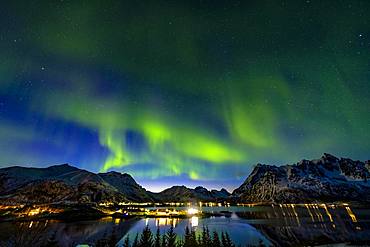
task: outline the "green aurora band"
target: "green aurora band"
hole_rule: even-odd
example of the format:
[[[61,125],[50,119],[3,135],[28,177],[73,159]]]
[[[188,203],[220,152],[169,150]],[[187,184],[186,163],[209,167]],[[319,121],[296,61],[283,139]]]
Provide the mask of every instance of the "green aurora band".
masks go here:
[[[255,162],[271,162],[281,164],[319,156],[324,152],[367,160],[370,148],[370,72],[370,23],[368,15],[370,4],[366,1],[352,1],[351,8],[341,1],[334,5],[327,1],[288,1],[284,4],[271,1],[221,2],[205,1],[145,1],[137,4],[124,1],[65,1],[51,4],[48,0],[35,3],[13,1],[5,5],[2,32],[7,37],[0,40],[0,132],[1,164],[17,163],[35,165],[56,162],[80,162],[79,166],[92,170],[105,172],[111,170],[128,171],[138,178],[151,179],[186,176],[192,180],[219,181],[230,179],[243,179]],[[51,131],[44,122],[51,120],[96,133],[96,143],[108,153],[91,151],[76,156],[75,151],[88,143],[78,144],[63,131]],[[22,151],[20,144],[45,141],[63,153],[58,156]],[[128,133],[134,133],[137,147],[127,139]],[[20,110],[22,117],[11,117],[9,112]]]

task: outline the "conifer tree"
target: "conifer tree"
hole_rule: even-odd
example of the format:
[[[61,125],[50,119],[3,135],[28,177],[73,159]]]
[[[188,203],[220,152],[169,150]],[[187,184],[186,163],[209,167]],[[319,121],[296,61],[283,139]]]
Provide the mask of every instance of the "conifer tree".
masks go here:
[[[133,242],[131,247],[235,247],[235,245],[230,238],[229,234],[226,232],[222,232],[220,236],[215,230],[211,234],[208,228],[204,227],[201,234],[196,234],[196,232],[188,227],[185,228],[184,238],[179,239],[177,235],[174,231],[174,227],[172,225],[167,232],[161,235],[159,227],[154,236],[152,232],[147,225],[143,230],[141,234],[137,234]],[[103,238],[101,242],[96,246],[115,246],[108,242],[106,238]],[[124,240],[123,247],[130,247],[129,237],[127,236]],[[261,240],[259,246],[263,246],[263,242]]]
[[[116,229],[114,229],[108,240],[108,246],[113,247],[115,247],[116,246],[118,241],[116,233]]]
[[[218,233],[215,231],[213,231],[212,243],[212,247],[221,247],[221,244]]]
[[[123,246],[124,247],[130,247],[129,235],[128,234],[124,241]]]
[[[192,228],[190,231],[189,227],[186,227],[185,230],[184,241],[183,246],[186,247],[197,247],[198,245],[198,244],[195,232]]]
[[[167,245],[166,234],[163,234],[162,238],[161,247],[167,247]]]
[[[202,235],[202,239],[201,246],[206,247],[211,246],[212,243],[208,227],[203,227]]]
[[[56,231],[54,231],[49,237],[46,242],[44,246],[51,247],[55,247],[59,246],[58,242],[56,238]]]
[[[174,229],[172,225],[168,231],[167,230],[166,237],[167,243],[166,247],[176,247],[176,241],[177,235],[174,231]]]
[[[95,245],[97,247],[104,247],[108,246],[108,239],[107,232],[105,231],[102,238],[97,241]]]
[[[177,239],[176,243],[176,247],[184,247],[184,240],[182,239]]]
[[[230,238],[228,233],[226,231],[225,233],[223,232],[221,236],[222,247],[235,247],[235,246],[232,242]]]
[[[264,243],[263,242],[261,238],[259,241],[258,247],[265,247]]]
[[[227,242],[229,247],[235,247],[235,246],[230,238],[229,234],[226,232],[225,235]]]
[[[160,230],[158,226],[156,233],[154,241],[154,247],[161,247],[161,239]]]
[[[135,237],[133,242],[132,247],[139,247],[139,239],[138,241],[139,237],[138,232]]]
[[[225,233],[223,232],[222,231],[221,238],[222,247],[228,247],[227,244],[225,236]]]
[[[141,234],[140,240],[139,242],[139,246],[142,247],[152,247],[153,245],[153,235],[149,227],[150,226],[146,226],[143,230]]]
[[[188,226],[187,225],[185,229],[184,240],[184,247],[193,247],[192,243],[191,242],[191,233]]]
[[[198,239],[197,238],[196,233],[194,229],[191,229],[191,242],[193,245],[194,246],[199,246],[200,244],[200,242],[196,240]]]
[[[197,237],[196,235],[196,241],[199,247],[203,246],[202,245],[202,235],[198,235]]]

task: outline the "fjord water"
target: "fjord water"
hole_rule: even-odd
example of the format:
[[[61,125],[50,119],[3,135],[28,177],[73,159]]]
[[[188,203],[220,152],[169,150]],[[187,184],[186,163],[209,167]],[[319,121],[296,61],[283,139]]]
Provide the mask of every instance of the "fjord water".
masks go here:
[[[221,216],[221,217],[200,218],[196,216],[187,219],[165,218],[150,218],[142,219],[135,224],[121,240],[117,246],[123,246],[124,240],[128,235],[131,240],[135,239],[136,234],[140,233],[147,224],[154,234],[159,226],[161,234],[165,233],[172,226],[174,227],[174,231],[181,237],[184,233],[186,226],[194,228],[198,234],[201,234],[203,227],[207,227],[212,234],[213,231],[222,232],[227,232],[233,241],[238,245],[246,244],[255,245],[262,243],[267,246],[271,245],[270,241],[263,236],[259,231],[243,219],[234,216],[230,217]]]
[[[46,220],[22,222],[6,222],[0,223],[0,246],[39,246],[49,240],[57,241],[59,246],[75,246],[79,244],[95,245],[100,239],[109,239],[121,245],[125,236],[130,236],[131,241],[147,224],[154,231],[159,227],[161,232],[166,231],[171,225],[175,227],[175,232],[181,237],[186,226],[193,227],[197,232],[201,231],[203,226],[207,226],[210,231],[228,232],[235,243],[245,245],[258,245],[262,243],[268,246],[295,246],[329,244],[337,243],[365,245],[370,244],[370,210],[366,208],[356,208],[345,205],[333,207],[329,205],[318,204],[314,205],[289,205],[241,207],[203,207],[202,211],[213,212],[230,211],[226,216],[200,218],[195,216],[186,219],[166,218],[145,218],[117,219],[108,217],[97,220],[70,222],[65,222],[53,220]]]

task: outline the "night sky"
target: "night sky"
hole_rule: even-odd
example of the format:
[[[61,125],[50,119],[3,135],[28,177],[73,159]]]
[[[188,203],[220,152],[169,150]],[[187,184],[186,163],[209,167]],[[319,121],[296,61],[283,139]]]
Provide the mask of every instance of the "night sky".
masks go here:
[[[68,163],[94,172],[115,170],[129,173],[147,189],[155,191],[174,184],[191,186],[202,185],[208,188],[235,188],[243,181],[257,162],[280,165],[320,157],[325,151],[341,157],[365,160],[370,157],[370,1],[285,0],[225,1],[99,1],[12,1],[2,2],[0,9],[0,167],[15,165],[44,167],[55,164]]]

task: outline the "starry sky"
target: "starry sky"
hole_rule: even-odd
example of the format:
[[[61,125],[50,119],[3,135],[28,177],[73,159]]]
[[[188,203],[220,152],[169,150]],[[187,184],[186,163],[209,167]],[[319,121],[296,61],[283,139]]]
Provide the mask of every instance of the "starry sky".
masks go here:
[[[156,191],[174,184],[191,186],[202,185],[208,188],[235,188],[243,181],[257,162],[280,165],[320,157],[324,151],[343,157],[364,160],[370,159],[370,1],[324,1],[320,0],[191,1],[71,1],[9,1],[0,7],[0,167],[15,165],[44,167],[54,164],[68,163],[95,172],[117,171],[129,173],[147,189]]]

